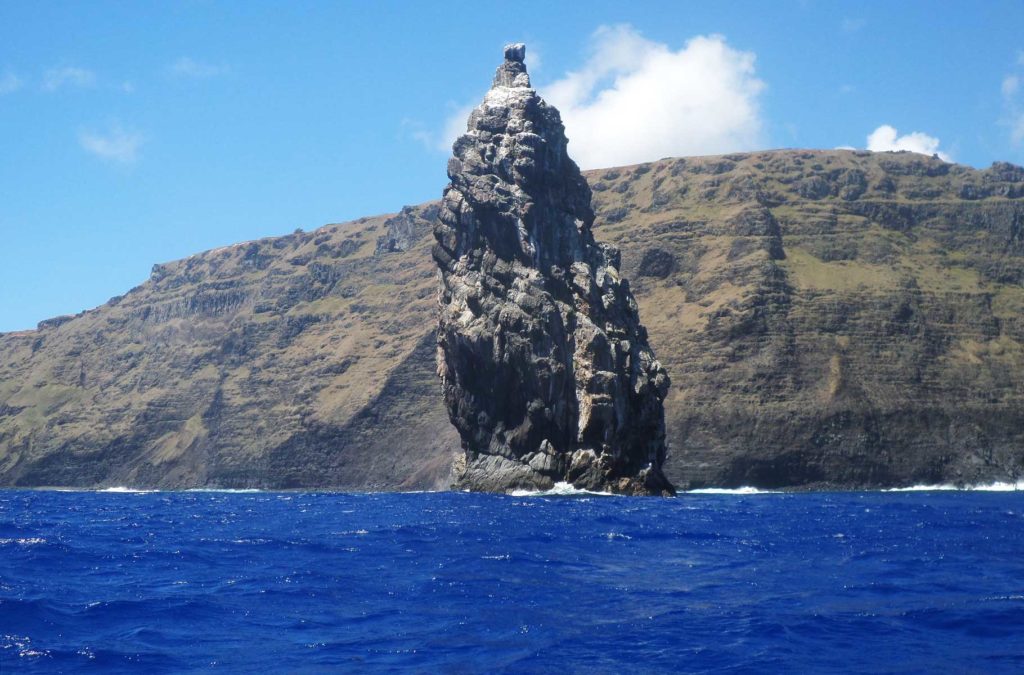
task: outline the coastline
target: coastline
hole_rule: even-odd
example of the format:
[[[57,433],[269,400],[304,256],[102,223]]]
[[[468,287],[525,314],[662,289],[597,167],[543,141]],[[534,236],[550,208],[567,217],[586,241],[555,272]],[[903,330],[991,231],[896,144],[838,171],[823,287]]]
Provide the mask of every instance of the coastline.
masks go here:
[[[354,495],[462,493],[475,494],[493,494],[506,497],[625,497],[619,494],[574,488],[566,483],[558,483],[553,489],[540,491],[516,490],[506,493],[476,493],[466,490],[363,490],[316,488],[290,488],[286,489],[264,488],[224,488],[212,487],[168,489],[122,486],[88,487],[47,486],[2,486],[0,491],[26,491],[119,494],[200,494],[204,493],[221,494],[350,494]],[[718,487],[699,488],[679,491],[677,497],[711,495],[742,496],[776,494],[816,494],[954,492],[1024,492],[1024,479],[1015,483],[999,482],[958,486],[953,484],[923,484],[894,487],[860,487],[843,488],[839,487],[813,488],[801,486],[778,488],[760,488],[752,486],[744,486],[732,488]]]

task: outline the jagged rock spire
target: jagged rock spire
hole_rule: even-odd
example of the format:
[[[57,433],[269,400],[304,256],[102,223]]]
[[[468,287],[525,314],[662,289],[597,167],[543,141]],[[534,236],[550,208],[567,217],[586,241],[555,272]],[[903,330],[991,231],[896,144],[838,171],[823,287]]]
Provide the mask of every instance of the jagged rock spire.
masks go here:
[[[461,435],[464,454],[456,467],[456,487],[492,491],[548,487],[563,480],[582,488],[639,494],[669,493],[673,490],[660,471],[665,457],[663,401],[670,379],[652,353],[627,281],[619,277],[619,252],[594,240],[590,188],[567,152],[567,141],[558,111],[544,102],[531,87],[524,61],[525,45],[506,45],[505,57],[483,102],[470,114],[466,133],[455,142],[447,171],[450,179],[435,228],[434,258],[440,268],[438,366],[449,416]]]
[[[504,61],[498,68],[493,81],[492,87],[531,87],[529,76],[526,70],[525,61],[526,46],[522,43],[515,43],[504,46]]]

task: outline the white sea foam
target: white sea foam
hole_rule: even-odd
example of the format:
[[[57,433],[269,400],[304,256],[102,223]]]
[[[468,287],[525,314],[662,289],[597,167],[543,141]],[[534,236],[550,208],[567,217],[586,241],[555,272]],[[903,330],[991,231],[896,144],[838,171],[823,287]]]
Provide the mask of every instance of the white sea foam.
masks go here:
[[[687,494],[746,495],[759,494],[776,494],[781,491],[769,490],[764,490],[748,486],[744,486],[737,488],[704,488],[691,490],[683,492]]]
[[[509,493],[511,496],[522,497],[574,496],[621,496],[611,493],[594,491],[576,488],[571,484],[567,482],[557,482],[551,489],[542,491],[520,490],[515,490]]]
[[[97,492],[108,493],[129,493],[138,494],[159,492],[158,490],[146,489],[139,489],[122,486],[115,486],[97,490]]]
[[[253,488],[241,489],[217,488],[193,488],[189,489],[186,489],[185,492],[194,493],[237,493],[241,494],[254,493],[259,493],[263,490]]]
[[[954,485],[942,484],[944,485],[919,485],[904,487],[883,489],[882,492],[913,492],[936,491],[956,491],[961,489]]]
[[[915,492],[938,491],[972,491],[995,492],[1003,492],[1024,491],[1024,480],[1015,483],[1003,482],[965,486],[958,486],[949,484],[929,485],[918,485],[906,487],[885,489],[884,492]]]
[[[908,493],[953,492],[959,491],[970,492],[1005,493],[1020,491],[1024,491],[1024,479],[1016,482],[993,482],[971,486],[956,486],[946,483],[933,486],[910,486],[906,488],[888,488],[881,490],[866,490],[861,492]],[[786,492],[781,490],[761,490],[757,488],[744,487],[742,488],[702,488],[698,490],[686,490],[683,495],[777,495]]]

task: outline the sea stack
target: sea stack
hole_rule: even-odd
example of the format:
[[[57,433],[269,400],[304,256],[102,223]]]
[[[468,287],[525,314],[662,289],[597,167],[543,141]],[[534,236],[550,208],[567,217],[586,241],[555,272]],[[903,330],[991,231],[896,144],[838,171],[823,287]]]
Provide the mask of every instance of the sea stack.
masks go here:
[[[450,178],[434,228],[433,256],[440,269],[438,341],[438,368],[448,415],[460,434],[463,453],[454,467],[454,488],[492,492],[550,488],[562,481],[581,489],[640,495],[670,495],[674,490],[661,471],[666,453],[663,404],[670,378],[653,353],[627,281],[619,276],[620,254],[615,248],[594,241],[590,187],[567,152],[567,141],[559,113],[532,90],[524,62],[525,45],[508,45],[489,92],[469,117],[467,131],[454,144],[447,171]]]

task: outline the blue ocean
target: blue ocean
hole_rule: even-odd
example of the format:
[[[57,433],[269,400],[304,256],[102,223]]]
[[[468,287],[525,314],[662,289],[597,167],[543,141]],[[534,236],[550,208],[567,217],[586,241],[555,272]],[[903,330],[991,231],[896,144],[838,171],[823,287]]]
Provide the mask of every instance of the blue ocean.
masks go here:
[[[372,671],[473,672],[979,673],[1024,672],[1024,493],[948,492],[772,494],[688,494],[672,499],[591,496],[502,496],[456,493],[406,494],[4,491],[0,493],[0,672]]]

